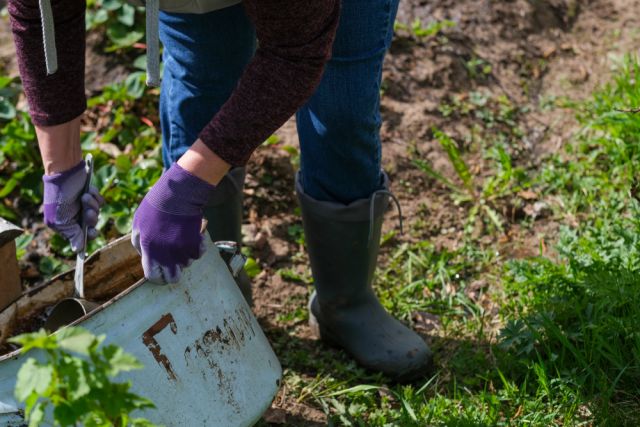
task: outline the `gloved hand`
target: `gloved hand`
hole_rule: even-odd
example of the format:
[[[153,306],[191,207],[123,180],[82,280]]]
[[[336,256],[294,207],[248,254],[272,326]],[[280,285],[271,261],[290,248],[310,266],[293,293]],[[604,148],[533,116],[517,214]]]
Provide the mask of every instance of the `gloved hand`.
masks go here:
[[[181,270],[189,265],[204,254],[204,236],[200,233],[204,207],[215,187],[188,172],[176,163],[165,172],[144,198],[134,216],[132,238],[132,243],[141,256],[145,277],[150,281],[161,284],[178,282],[181,276]]]
[[[96,228],[98,220],[100,206],[104,204],[104,199],[100,195],[97,188],[92,186],[87,193],[83,194],[87,178],[84,159],[78,165],[64,172],[43,176],[44,186],[44,221],[46,225],[59,233],[69,241],[74,252],[79,252],[84,249],[84,236],[80,221],[80,213],[82,212],[84,224],[88,226],[87,235],[88,239],[93,239],[98,235]]]

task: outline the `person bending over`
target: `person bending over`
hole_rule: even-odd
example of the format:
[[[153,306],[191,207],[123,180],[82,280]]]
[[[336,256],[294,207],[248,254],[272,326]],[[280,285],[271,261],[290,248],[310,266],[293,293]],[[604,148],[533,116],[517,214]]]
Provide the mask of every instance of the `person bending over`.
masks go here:
[[[244,0],[212,0],[201,13],[161,12],[159,17],[164,66],[160,105],[165,172],[144,198],[134,216],[132,242],[141,254],[146,279],[161,283],[178,281],[183,268],[202,255],[201,219],[206,218],[211,239],[241,241],[242,194],[246,164],[255,148],[296,112],[301,149],[301,167],[296,177],[296,191],[300,201],[307,246],[316,289],[309,304],[311,326],[320,337],[344,348],[361,364],[401,382],[423,376],[432,370],[432,353],[421,338],[386,312],[372,290],[383,217],[391,197],[388,179],[381,167],[379,95],[383,60],[391,40],[399,0],[330,0]],[[82,231],[77,222],[82,214],[89,225],[89,238],[94,237],[101,198],[95,189],[83,195],[82,188],[86,178],[80,151],[80,117],[86,108],[84,89],[85,0],[51,0],[51,14],[41,14],[37,0],[9,0],[9,10],[23,83],[36,129],[45,169],[44,222],[67,238],[75,251],[82,250]],[[51,63],[51,45],[45,47],[49,27],[55,28],[56,65]],[[242,273],[236,281],[250,302],[251,290],[248,276]],[[54,25],[41,24],[50,15]]]

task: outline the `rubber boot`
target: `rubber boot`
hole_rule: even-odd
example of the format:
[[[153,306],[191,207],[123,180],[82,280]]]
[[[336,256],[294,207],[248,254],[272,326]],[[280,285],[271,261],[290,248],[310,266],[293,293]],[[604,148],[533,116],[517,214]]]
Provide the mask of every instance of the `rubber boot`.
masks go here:
[[[298,173],[296,188],[302,211],[306,242],[316,288],[309,304],[311,327],[315,334],[325,341],[343,348],[363,367],[386,374],[394,381],[405,382],[427,375],[433,370],[433,357],[430,349],[419,335],[390,315],[379,302],[372,288],[372,281],[376,265],[384,213],[389,204],[388,180],[386,176],[384,189],[373,194],[371,198],[356,201],[348,205],[315,200],[303,192]]]
[[[243,191],[245,175],[245,168],[234,168],[228,172],[216,187],[217,188],[205,207],[204,212],[204,217],[208,220],[207,229],[213,241],[233,241],[242,244],[242,235],[241,231],[243,214]],[[247,302],[252,306],[252,291],[250,279],[243,268],[235,279]]]

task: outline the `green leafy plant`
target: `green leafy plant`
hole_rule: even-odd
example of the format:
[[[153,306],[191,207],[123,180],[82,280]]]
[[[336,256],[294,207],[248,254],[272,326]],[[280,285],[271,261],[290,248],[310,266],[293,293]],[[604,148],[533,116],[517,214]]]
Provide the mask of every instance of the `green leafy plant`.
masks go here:
[[[18,98],[22,90],[22,86],[17,79],[0,75],[0,216],[12,221],[18,221],[20,217],[15,205],[9,204],[9,195],[17,195],[16,199],[20,201],[20,205],[27,206],[39,204],[42,197],[40,185],[42,172],[42,167],[36,141],[35,130],[27,113],[17,108]]]
[[[144,38],[144,31],[143,8],[133,6],[124,0],[88,0],[87,5],[88,11],[86,21],[87,30],[92,30],[104,27],[110,44],[106,47],[106,51],[110,52],[130,48]]]
[[[470,233],[477,229],[476,225],[480,222],[500,232],[504,230],[506,220],[510,219],[503,208],[507,205],[516,207],[524,204],[517,196],[518,191],[531,187],[531,181],[523,167],[514,165],[517,156],[523,151],[522,132],[518,125],[521,109],[517,107],[505,96],[493,96],[483,91],[473,91],[468,93],[451,95],[448,102],[441,103],[440,112],[446,119],[461,120],[473,123],[468,134],[464,135],[462,140],[456,140],[445,132],[437,128],[433,128],[433,136],[445,153],[455,173],[455,179],[451,179],[435,168],[416,151],[413,162],[419,169],[451,190],[452,200],[456,203],[467,207],[468,214],[465,226],[465,232]],[[476,152],[482,155],[480,162],[474,164],[473,172],[466,159],[468,152]]]
[[[67,327],[50,336],[43,330],[14,337],[10,341],[22,346],[22,353],[37,353],[37,356],[28,358],[18,372],[15,393],[17,400],[25,403],[25,415],[30,427],[49,425],[64,427],[76,426],[95,427],[153,427],[154,423],[142,418],[132,418],[131,413],[137,410],[153,408],[152,402],[131,392],[131,382],[114,382],[113,380],[119,373],[143,368],[141,364],[131,355],[114,345],[101,346],[105,336],[95,336],[85,329],[77,327]]]
[[[145,91],[145,74],[140,71],[134,71],[123,80],[105,87],[102,92],[88,100],[89,108],[99,113],[103,124],[84,136],[82,144],[83,151],[93,153],[95,169],[94,182],[107,202],[101,210],[100,220],[97,227],[101,234],[99,238],[90,243],[90,252],[102,246],[108,239],[126,234],[130,231],[133,214],[143,196],[159,177],[162,171],[162,162],[160,158],[160,143],[155,121],[157,121],[157,91]],[[54,238],[51,242],[52,247],[57,253],[67,256],[72,254],[67,242],[60,238]],[[144,68],[144,61],[136,61],[136,68]]]
[[[0,119],[5,120],[13,119],[16,115],[15,102],[20,90],[19,85],[16,85],[13,78],[6,76],[0,76]]]
[[[465,161],[456,142],[446,134],[438,129],[434,129],[434,135],[447,155],[456,174],[460,181],[461,185],[452,181],[436,170],[427,162],[418,158],[413,160],[415,165],[425,173],[438,181],[453,191],[452,196],[457,203],[464,203],[471,204],[468,215],[466,231],[470,231],[476,217],[481,216],[499,230],[503,230],[503,220],[495,207],[495,201],[513,193],[517,181],[522,179],[513,168],[510,156],[504,148],[498,146],[494,149],[497,156],[498,173],[484,181],[472,175],[469,167]]]
[[[450,20],[433,21],[424,26],[423,22],[418,18],[417,18],[409,25],[397,21],[393,24],[396,31],[401,30],[409,32],[410,34],[419,39],[433,37],[437,35],[447,28],[451,28],[456,26],[456,23]]]
[[[594,407],[598,419],[607,419],[614,425],[637,425],[640,389],[640,294],[640,222],[623,217],[617,221],[578,232],[567,228],[563,229],[558,249],[562,258],[555,262],[547,258],[509,262],[504,285],[513,304],[506,304],[504,310],[511,318],[500,334],[501,347],[513,356],[510,364],[513,373],[523,367],[528,372],[536,363],[551,378],[563,379],[570,378],[585,397],[595,401]]]
[[[488,62],[481,58],[473,57],[473,58],[465,62],[465,68],[466,68],[470,78],[474,80],[484,78],[490,75],[492,71],[492,66]]]

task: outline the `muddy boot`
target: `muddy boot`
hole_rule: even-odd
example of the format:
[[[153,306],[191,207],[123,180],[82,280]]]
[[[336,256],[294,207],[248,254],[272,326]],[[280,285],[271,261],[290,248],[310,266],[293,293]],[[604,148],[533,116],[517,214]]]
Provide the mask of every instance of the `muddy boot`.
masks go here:
[[[358,363],[371,370],[382,372],[397,382],[409,381],[429,374],[433,366],[432,352],[420,336],[387,313],[372,290],[372,281],[376,265],[384,213],[389,203],[389,193],[382,191],[376,193],[369,199],[359,200],[348,205],[315,200],[303,192],[298,176],[296,187],[302,210],[305,237],[316,288],[309,304],[311,329],[325,341],[341,347],[351,354]],[[389,187],[385,181],[385,190]]]
[[[232,241],[242,244],[242,235],[241,230],[243,214],[243,191],[245,175],[245,168],[234,168],[228,172],[226,176],[219,183],[213,195],[205,207],[204,212],[204,217],[208,220],[207,229],[213,241]],[[250,279],[243,268],[235,279],[247,302],[252,306],[252,291]]]

